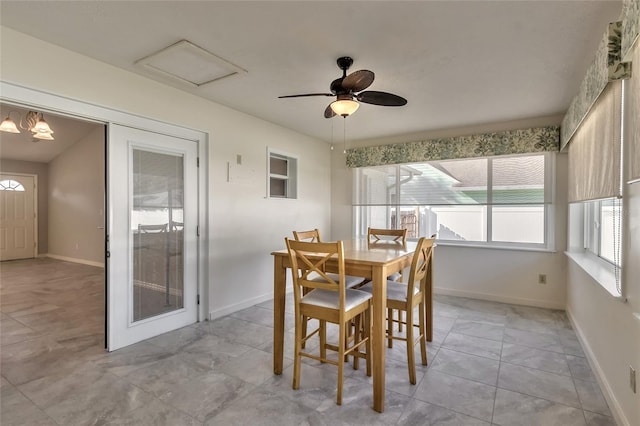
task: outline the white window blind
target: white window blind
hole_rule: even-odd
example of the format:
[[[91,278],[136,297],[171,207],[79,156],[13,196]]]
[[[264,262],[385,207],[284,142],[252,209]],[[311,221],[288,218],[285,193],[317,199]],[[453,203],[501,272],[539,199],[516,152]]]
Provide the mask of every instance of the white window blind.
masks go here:
[[[396,166],[386,166],[359,168],[357,174],[359,190],[354,192],[353,205],[379,205],[398,204],[407,206],[424,205],[437,205],[540,204],[549,203],[551,191],[545,191],[545,154],[540,154],[522,156],[436,161],[425,163],[415,163]],[[489,178],[491,178],[491,187],[489,191]]]
[[[625,116],[626,123],[624,128],[628,129],[628,133],[625,137],[625,143],[628,147],[629,157],[629,169],[628,182],[640,181],[640,73],[637,69],[632,73],[632,77],[625,82],[625,89],[627,102],[625,106],[629,111]],[[640,64],[640,43],[636,43],[631,60],[633,64]]]
[[[569,255],[593,276],[595,280],[616,297],[623,295],[623,286],[621,281],[622,199],[622,166],[621,162],[623,121],[623,93],[626,89],[622,80],[608,83],[569,143],[569,162],[568,195],[571,211],[583,213],[569,215],[575,220],[582,215],[583,227],[570,226],[569,237],[571,241]],[[592,255],[598,261],[594,262],[588,257]]]
[[[621,196],[620,172],[621,110],[622,84],[620,80],[608,84],[574,135],[569,145],[569,202],[585,201],[617,197]]]

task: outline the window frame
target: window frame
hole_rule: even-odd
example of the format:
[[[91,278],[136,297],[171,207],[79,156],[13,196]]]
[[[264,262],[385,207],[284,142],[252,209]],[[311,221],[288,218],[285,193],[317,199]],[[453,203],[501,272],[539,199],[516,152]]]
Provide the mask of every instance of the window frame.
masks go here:
[[[266,197],[272,199],[297,199],[298,179],[298,164],[299,160],[297,156],[277,150],[267,148],[267,166],[266,189]],[[271,160],[281,160],[286,162],[286,170],[285,174],[272,172]],[[272,185],[272,181],[278,182],[283,185],[283,193],[275,193],[276,190],[275,185]]]
[[[438,245],[515,250],[555,252],[555,228],[556,156],[554,152],[540,152],[536,153],[480,157],[487,160],[487,203],[481,205],[486,209],[483,218],[486,233],[484,241],[471,241],[437,238]],[[514,157],[526,157],[529,156],[544,156],[544,187],[545,193],[550,192],[544,197],[548,202],[525,204],[506,204],[493,202],[493,160]],[[543,243],[514,242],[510,241],[495,241],[492,234],[494,222],[493,207],[523,206],[543,206]],[[368,225],[367,220],[366,208],[374,207],[370,205],[357,204],[354,202],[352,207],[355,237],[360,237]],[[403,205],[396,196],[394,201],[379,207],[386,207],[390,211],[394,209],[398,212],[410,206]],[[395,185],[400,185],[400,168],[414,163],[392,165],[396,171]],[[355,194],[362,185],[359,178],[360,173],[354,173],[353,188]],[[425,205],[409,207],[438,207],[435,205]],[[468,206],[463,204],[451,204],[448,206]],[[400,220],[396,220],[396,227],[399,226]],[[471,204],[469,206],[481,206],[478,204]],[[400,216],[397,212],[396,217]],[[424,163],[433,163],[428,161]]]
[[[615,257],[611,259],[603,255],[603,229],[602,222],[604,203],[614,199],[595,200],[588,202],[584,202],[583,211],[584,216],[583,245],[586,251],[596,256],[603,261],[608,263],[614,266],[621,267],[621,258],[616,264]],[[622,217],[620,212],[617,217]],[[611,208],[616,209],[615,204]],[[613,215],[617,214],[613,211]]]
[[[587,224],[587,220],[594,220],[594,212],[595,208],[589,208],[589,204],[599,205],[598,201],[590,201],[586,202],[577,202],[569,204],[569,212],[568,247],[565,254],[589,275],[606,291],[615,299],[626,300],[624,293],[624,286],[618,287],[622,284],[620,280],[622,272],[622,266],[617,266],[612,262],[594,252],[590,247],[598,245],[599,232],[593,232],[588,235],[588,228],[596,228]],[[588,213],[587,210],[593,210]]]

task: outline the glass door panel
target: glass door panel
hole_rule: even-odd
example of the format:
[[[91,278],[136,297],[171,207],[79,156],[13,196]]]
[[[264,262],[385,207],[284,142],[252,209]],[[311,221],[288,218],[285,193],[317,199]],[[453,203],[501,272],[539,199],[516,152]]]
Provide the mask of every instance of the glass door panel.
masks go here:
[[[184,196],[184,156],[175,155],[132,149],[132,171],[133,179],[131,221],[134,245],[132,264],[133,318],[134,322],[176,310],[184,308],[184,251],[183,218]]]

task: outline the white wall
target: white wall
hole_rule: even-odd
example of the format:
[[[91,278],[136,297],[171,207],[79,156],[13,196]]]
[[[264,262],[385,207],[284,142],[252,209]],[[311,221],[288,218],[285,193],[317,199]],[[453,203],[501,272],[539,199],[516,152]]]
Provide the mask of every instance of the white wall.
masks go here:
[[[566,298],[566,259],[563,253],[566,247],[566,192],[567,166],[566,155],[559,153],[556,157],[556,173],[557,187],[554,199],[555,245],[556,251],[552,253],[544,252],[506,250],[439,245],[434,252],[434,281],[435,291],[439,293],[536,306],[564,309]],[[346,167],[344,155],[341,150],[335,149],[332,158],[332,239],[351,238],[353,235],[352,218],[352,171]],[[461,129],[459,135],[557,124],[558,117],[554,117],[507,123],[484,127]],[[547,285],[538,284],[538,274],[547,274]],[[454,131],[447,131],[448,136],[456,135]],[[361,141],[360,146],[367,145]]]
[[[105,195],[104,172],[104,160],[105,131],[103,126],[98,125],[96,129],[52,160],[49,164],[49,192],[48,197],[49,245],[48,254],[52,257],[83,262],[96,265],[104,265],[104,199]]]
[[[342,149],[337,148],[331,151],[331,234],[331,240],[354,238],[352,205],[353,183],[353,170],[346,167],[346,159]]]
[[[626,230],[623,235],[623,281],[626,288],[627,302],[615,299],[574,262],[569,261],[567,280],[567,311],[571,319],[605,393],[609,406],[621,425],[640,425],[640,385],[636,394],[632,393],[629,383],[629,365],[636,369],[636,377],[640,382],[640,203],[640,183],[627,186],[627,196],[624,202],[626,225]]]
[[[209,213],[207,218],[209,233],[209,308],[213,317],[252,305],[255,301],[266,300],[272,296],[273,278],[271,251],[284,248],[284,237],[291,235],[292,230],[316,227],[328,231],[330,224],[330,147],[325,143],[203,99],[27,36],[1,26],[0,38],[2,79],[12,83],[202,131],[209,134]],[[299,157],[299,200],[266,199],[266,158],[267,146]],[[237,154],[242,154],[242,166],[232,167],[232,181],[227,183],[227,163],[235,164]],[[41,62],[49,65],[43,68]]]
[[[436,293],[498,301],[502,302],[559,309],[565,309],[565,278],[566,264],[562,253],[543,253],[507,250],[496,250],[445,246],[439,245],[434,252],[434,289]],[[547,275],[547,285],[538,284],[538,277],[540,273]]]
[[[251,125],[238,123],[241,129],[228,129],[229,135],[242,129],[242,133],[229,142],[225,136],[214,142],[214,151],[210,157],[212,202],[209,207],[212,218],[211,249],[213,291],[211,299],[211,311],[213,316],[219,316],[272,297],[273,291],[273,260],[269,252],[285,248],[284,237],[292,237],[292,231],[317,228],[328,231],[330,226],[330,166],[329,147],[325,142],[316,141],[270,124],[254,119]],[[266,199],[267,147],[298,157],[298,199]],[[227,182],[227,161],[232,165],[232,182]],[[242,154],[242,166],[236,165],[236,154]]]
[[[580,267],[569,260],[567,279],[568,284],[567,303],[567,310],[577,334],[585,347],[585,351],[598,378],[610,408],[620,425],[628,426],[640,424],[640,399],[638,393],[633,394],[629,386],[629,366],[633,366],[639,373],[640,357],[640,320],[633,317],[634,309],[632,305],[615,299],[597,283]],[[635,287],[637,287],[637,279],[639,275],[635,275]],[[636,196],[640,200],[640,190]],[[639,255],[636,247],[636,256]]]

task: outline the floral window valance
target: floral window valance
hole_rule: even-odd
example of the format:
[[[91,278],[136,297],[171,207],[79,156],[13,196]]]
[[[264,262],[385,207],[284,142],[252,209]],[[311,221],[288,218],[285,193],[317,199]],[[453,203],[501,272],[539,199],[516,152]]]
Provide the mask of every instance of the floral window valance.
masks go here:
[[[640,0],[624,0],[621,21],[610,23],[600,42],[593,61],[588,69],[576,95],[572,101],[562,123],[561,140],[561,148],[565,149],[584,118],[589,112],[594,103],[606,86],[607,82],[630,78],[632,74],[632,65],[629,59],[631,48],[637,37],[640,29]]]
[[[498,155],[519,154],[552,151],[559,151],[559,142],[560,128],[556,126],[543,127],[445,138],[431,139],[419,141],[378,146],[355,148],[347,150],[346,161],[347,166],[351,168],[441,160],[494,156]]]

